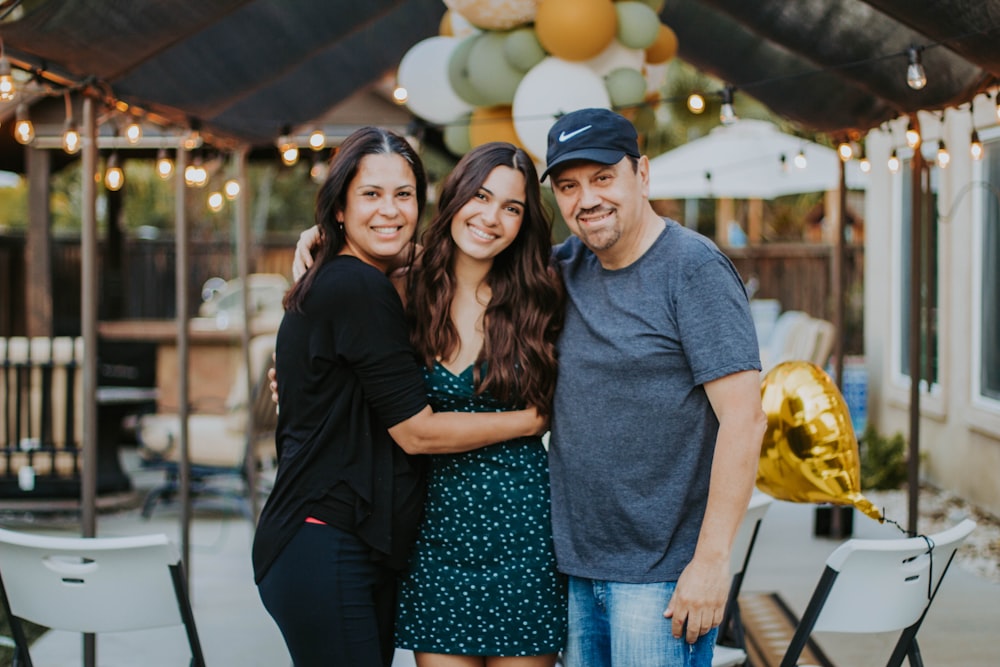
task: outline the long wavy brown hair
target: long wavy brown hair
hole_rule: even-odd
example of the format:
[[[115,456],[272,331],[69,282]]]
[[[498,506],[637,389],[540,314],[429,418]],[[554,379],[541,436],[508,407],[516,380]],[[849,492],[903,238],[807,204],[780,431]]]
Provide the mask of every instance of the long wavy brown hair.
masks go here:
[[[283,298],[283,306],[287,311],[301,312],[302,305],[320,267],[339,253],[347,241],[343,226],[338,224],[336,217],[338,213],[344,212],[347,204],[347,189],[355,176],[364,157],[378,154],[399,154],[410,166],[414,174],[419,217],[422,213],[426,202],[427,181],[423,165],[417,153],[404,137],[380,127],[368,126],[358,129],[345,139],[331,160],[328,174],[317,193],[314,216],[315,223],[319,229],[319,240],[313,252],[314,261],[310,268],[292,287]],[[415,245],[415,238],[411,243],[411,258]]]
[[[449,313],[456,287],[453,263],[457,248],[451,233],[452,219],[479,191],[492,171],[500,165],[519,171],[524,176],[526,195],[523,221],[514,242],[495,257],[486,280],[493,293],[484,315],[485,341],[473,369],[477,395],[486,392],[497,399],[534,407],[544,414],[550,414],[556,378],[556,339],[562,326],[564,311],[564,290],[557,272],[551,265],[551,221],[543,209],[537,172],[527,153],[507,142],[492,142],[477,147],[465,155],[443,183],[438,200],[438,211],[421,238],[424,248],[419,268],[409,274],[407,308],[410,321],[411,343],[429,369],[437,358],[449,358],[459,346],[459,336]]]

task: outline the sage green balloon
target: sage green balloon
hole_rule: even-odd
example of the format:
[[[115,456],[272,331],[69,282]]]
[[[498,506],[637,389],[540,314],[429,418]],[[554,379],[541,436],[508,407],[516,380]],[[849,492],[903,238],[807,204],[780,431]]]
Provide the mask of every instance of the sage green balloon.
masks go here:
[[[525,73],[543,60],[547,54],[539,41],[533,28],[525,27],[514,30],[507,34],[504,44],[505,57],[510,65]]]
[[[470,137],[469,115],[466,115],[445,126],[443,132],[443,142],[448,151],[460,157],[472,149]]]
[[[495,31],[483,32],[470,49],[467,68],[469,81],[484,98],[488,100],[488,104],[480,106],[492,106],[512,104],[518,85],[526,73],[511,65],[505,57],[504,50],[507,34]]]
[[[488,97],[480,93],[477,87],[473,85],[470,79],[468,65],[469,55],[477,40],[482,37],[483,33],[477,33],[464,39],[454,50],[448,64],[448,79],[456,95],[468,104],[478,107],[491,105]]]
[[[628,48],[637,49],[646,49],[654,43],[659,33],[660,22],[656,13],[648,4],[637,1],[616,2],[615,7],[618,22],[616,37],[619,42]]]
[[[646,93],[647,83],[642,73],[635,69],[626,67],[614,69],[605,78],[605,84],[613,107],[620,107],[633,106],[643,102]]]

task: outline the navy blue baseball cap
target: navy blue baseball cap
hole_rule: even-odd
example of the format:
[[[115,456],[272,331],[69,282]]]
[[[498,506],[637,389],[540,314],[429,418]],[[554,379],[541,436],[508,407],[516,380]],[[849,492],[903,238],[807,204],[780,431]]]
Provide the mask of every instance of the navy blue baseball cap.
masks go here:
[[[573,160],[583,160],[609,165],[619,163],[625,156],[640,157],[637,132],[631,122],[619,114],[603,108],[588,108],[571,112],[560,117],[549,131],[546,166],[540,180],[544,181],[551,170],[560,164]]]

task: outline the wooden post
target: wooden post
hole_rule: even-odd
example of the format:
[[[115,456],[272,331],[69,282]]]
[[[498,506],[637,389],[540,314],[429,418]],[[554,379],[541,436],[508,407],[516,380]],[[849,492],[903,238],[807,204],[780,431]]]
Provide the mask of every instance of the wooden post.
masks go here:
[[[47,336],[53,335],[53,320],[50,215],[50,180],[51,160],[49,151],[27,146],[25,150],[26,168],[28,184],[28,232],[26,242],[26,304],[27,316],[26,329],[28,337]]]

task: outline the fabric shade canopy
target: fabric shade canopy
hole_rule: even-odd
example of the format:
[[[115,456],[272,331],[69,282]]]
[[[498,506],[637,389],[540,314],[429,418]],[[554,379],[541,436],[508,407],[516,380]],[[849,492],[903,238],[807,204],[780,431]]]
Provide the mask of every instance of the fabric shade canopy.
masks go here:
[[[771,122],[747,119],[715,128],[706,136],[689,142],[650,161],[650,198],[656,199],[709,198],[741,198],[772,199],[782,195],[835,190],[839,187],[840,158],[833,149],[783,133]],[[855,161],[845,164],[847,171],[848,189],[864,189],[867,182]],[[805,161],[803,166],[795,164],[800,155]]]
[[[284,126],[298,126],[312,121],[395,68],[412,44],[436,34],[447,6],[440,0],[215,0],[166,0],[128,3],[99,0],[0,0],[0,36],[14,65],[79,85],[86,81],[111,97],[153,112],[181,126],[195,120],[217,137],[256,145],[272,143]],[[1000,78],[1000,0],[755,0],[666,0],[659,17],[679,35],[679,57],[754,97],[804,129],[827,132],[864,131],[902,113],[961,105]],[[906,50],[919,46],[929,81],[923,90],[911,90],[905,82]],[[0,116],[9,116],[14,110],[0,108]]]

